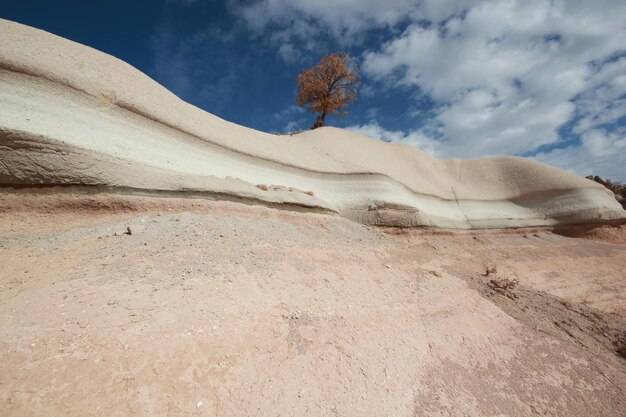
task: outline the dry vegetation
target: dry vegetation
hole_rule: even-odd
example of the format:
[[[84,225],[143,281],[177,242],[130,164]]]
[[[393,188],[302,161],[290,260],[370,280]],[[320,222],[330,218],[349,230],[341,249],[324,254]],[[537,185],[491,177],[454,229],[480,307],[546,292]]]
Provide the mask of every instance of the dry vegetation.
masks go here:
[[[312,129],[325,126],[325,119],[327,115],[345,116],[343,109],[356,99],[356,88],[361,84],[358,66],[354,64],[350,69],[348,53],[337,52],[322,57],[319,64],[302,72],[298,77],[297,82],[300,90],[296,98],[297,104],[302,107],[309,105],[307,110],[312,113],[320,113]]]
[[[585,178],[594,181],[603,185],[614,193],[615,197],[620,204],[626,209],[626,185],[618,181],[613,181],[609,179],[603,179],[598,176],[589,175]]]

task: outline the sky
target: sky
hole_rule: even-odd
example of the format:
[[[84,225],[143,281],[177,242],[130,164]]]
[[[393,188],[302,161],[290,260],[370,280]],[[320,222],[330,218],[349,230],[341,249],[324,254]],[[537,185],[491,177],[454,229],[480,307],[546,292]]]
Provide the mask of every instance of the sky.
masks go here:
[[[464,0],[151,0],[101,1],[0,0],[0,16],[45,30],[106,52],[131,64],[185,100],[226,120],[268,132],[282,133],[310,129],[316,117],[295,104],[297,74],[316,64],[324,54],[345,50],[359,67],[363,81],[357,101],[349,107],[347,117],[329,116],[326,124],[357,131],[380,140],[409,143],[441,158],[472,158],[497,155],[515,155],[533,158],[582,175],[591,174],[626,182],[626,0]]]

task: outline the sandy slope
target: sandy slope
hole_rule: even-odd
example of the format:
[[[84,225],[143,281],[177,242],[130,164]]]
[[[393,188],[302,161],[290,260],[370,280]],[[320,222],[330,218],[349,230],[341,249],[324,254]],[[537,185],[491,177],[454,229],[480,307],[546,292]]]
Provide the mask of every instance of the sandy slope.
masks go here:
[[[626,245],[600,239],[608,235],[615,242],[626,237],[624,227],[586,233],[596,239],[570,238],[543,230],[508,233],[493,232],[445,234],[368,227],[332,215],[306,213],[204,199],[6,194],[0,194],[0,414],[4,416],[62,416],[192,415],[221,416],[422,416],[475,415],[486,416],[623,416],[626,409],[626,360],[615,355],[615,343],[626,331]],[[483,272],[493,264],[499,269],[496,277],[518,278],[520,285],[511,291],[494,292]]]
[[[510,157],[473,160],[439,160],[407,145],[388,144],[338,129],[326,128],[289,137],[279,137],[229,123],[184,102],[133,67],[108,55],[39,30],[0,19],[0,185],[105,185],[126,192],[141,190],[192,191],[213,195],[228,195],[269,202],[321,208],[367,224],[461,228],[495,228],[614,221],[623,221],[626,214],[608,191],[596,183],[531,160]]]

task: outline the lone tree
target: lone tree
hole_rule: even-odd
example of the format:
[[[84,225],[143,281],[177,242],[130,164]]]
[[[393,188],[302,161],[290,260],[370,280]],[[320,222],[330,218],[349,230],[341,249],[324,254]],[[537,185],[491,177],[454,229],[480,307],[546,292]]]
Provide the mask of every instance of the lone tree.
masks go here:
[[[355,63],[351,69],[348,65],[349,55],[343,52],[336,52],[322,57],[319,64],[302,72],[297,79],[300,90],[296,98],[297,104],[302,107],[310,104],[307,110],[312,113],[320,113],[312,129],[324,126],[326,116],[332,114],[344,117],[347,113],[341,110],[356,99],[356,89],[361,83],[358,67]]]

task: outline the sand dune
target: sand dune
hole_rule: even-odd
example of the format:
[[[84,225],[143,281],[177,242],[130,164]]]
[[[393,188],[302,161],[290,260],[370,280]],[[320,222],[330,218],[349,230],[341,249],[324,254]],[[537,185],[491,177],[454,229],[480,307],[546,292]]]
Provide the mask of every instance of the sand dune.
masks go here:
[[[324,128],[292,136],[277,136],[230,123],[184,102],[144,74],[124,62],[86,46],[16,23],[0,20],[0,186],[45,186],[58,185],[97,186],[124,193],[193,192],[213,197],[226,196],[331,211],[366,224],[460,228],[499,228],[621,221],[626,215],[609,191],[594,182],[535,161],[513,157],[488,158],[473,160],[440,160],[408,145],[385,143],[337,128]]]

